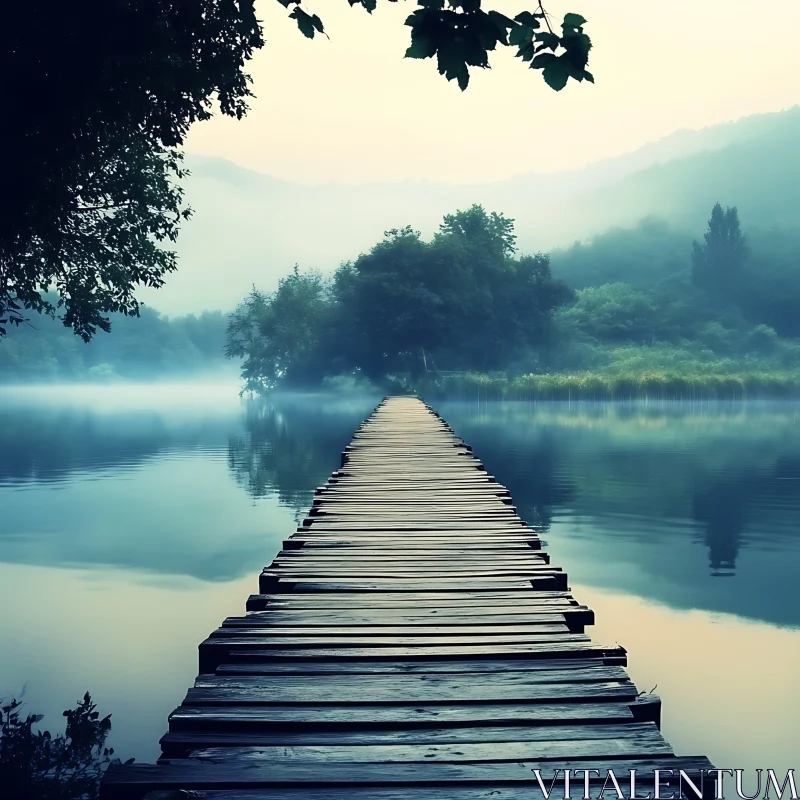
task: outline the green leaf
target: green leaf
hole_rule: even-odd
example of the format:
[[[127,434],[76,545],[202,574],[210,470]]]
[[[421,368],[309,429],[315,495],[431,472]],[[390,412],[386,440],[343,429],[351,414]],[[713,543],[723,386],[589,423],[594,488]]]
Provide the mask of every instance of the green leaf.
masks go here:
[[[573,13],[567,13],[562,24],[562,27],[569,28],[579,28],[586,24],[587,20],[579,14]]]
[[[534,29],[538,29],[540,25],[540,21],[539,20],[542,15],[525,11],[515,16],[515,20],[520,23]]]
[[[499,28],[506,29],[514,28],[514,20],[494,10],[489,10],[488,15],[495,23]]]
[[[541,53],[534,58],[530,66],[533,69],[541,69],[558,58],[552,53]]]
[[[547,32],[536,33],[535,39],[546,47],[554,51],[557,49],[561,42],[561,39],[555,34]]]
[[[528,42],[522,45],[521,45],[516,55],[524,61],[530,61],[534,56],[534,46],[532,42]]]
[[[585,80],[589,82],[594,84],[595,82],[593,74],[586,70],[584,70],[583,76]]]
[[[413,36],[411,45],[407,49],[405,53],[405,57],[410,58],[415,58],[420,59],[433,57],[436,53],[437,49],[436,41],[430,38],[421,36]]]
[[[562,60],[558,58],[546,65],[543,71],[544,80],[550,87],[556,91],[563,89],[567,82],[569,77],[567,66]]]
[[[518,25],[511,30],[509,37],[509,44],[513,46],[519,46],[526,42],[532,41],[533,37],[533,30],[531,27],[524,25]]]
[[[467,88],[469,81],[469,74],[464,43],[451,42],[443,43],[438,49],[438,66],[439,72],[445,76],[448,81],[455,79],[463,92]]]
[[[289,16],[296,20],[299,30],[308,38],[314,38],[316,32],[324,33],[321,20],[317,15],[309,15],[297,5]]]

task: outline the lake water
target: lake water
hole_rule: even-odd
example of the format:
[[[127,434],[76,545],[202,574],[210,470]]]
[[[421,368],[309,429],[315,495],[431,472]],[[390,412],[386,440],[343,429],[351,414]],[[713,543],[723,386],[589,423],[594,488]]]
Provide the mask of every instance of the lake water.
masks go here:
[[[263,403],[241,402],[233,385],[2,390],[0,399],[0,697],[20,695],[56,729],[61,729],[61,712],[88,690],[113,721],[112,743],[121,757],[153,761],[170,711],[179,704],[197,672],[197,645],[225,616],[242,613],[247,595],[257,590],[257,576],[310,505],[313,491],[339,465],[339,453],[379,397],[287,396]],[[664,698],[663,731],[680,754],[706,753],[719,767],[797,769],[798,665],[800,651],[800,404],[662,405],[438,403],[437,408],[511,492],[523,518],[544,526],[553,560],[568,571],[574,595],[597,612],[594,640],[623,643],[629,653],[629,671],[641,690],[655,689]]]

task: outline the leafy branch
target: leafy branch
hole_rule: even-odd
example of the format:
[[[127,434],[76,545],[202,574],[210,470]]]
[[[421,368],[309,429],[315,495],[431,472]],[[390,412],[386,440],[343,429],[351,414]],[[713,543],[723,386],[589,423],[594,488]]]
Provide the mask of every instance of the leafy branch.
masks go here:
[[[463,91],[468,87],[470,76],[469,67],[490,68],[488,53],[499,45],[517,48],[516,55],[532,69],[541,70],[545,82],[556,91],[562,90],[569,80],[594,82],[593,76],[587,69],[592,42],[584,30],[585,18],[575,13],[567,13],[562,21],[560,34],[554,31],[541,1],[534,11],[522,11],[512,19],[497,11],[483,9],[481,0],[417,0],[417,8],[404,22],[411,30],[411,43],[404,55],[408,58],[437,58],[438,71],[449,80],[455,80]],[[325,33],[322,21],[316,14],[312,15],[301,9],[300,0],[278,0],[285,8],[294,7],[290,14],[305,37],[312,38],[318,33]],[[376,8],[377,0],[347,0],[351,6],[360,5],[370,14]]]

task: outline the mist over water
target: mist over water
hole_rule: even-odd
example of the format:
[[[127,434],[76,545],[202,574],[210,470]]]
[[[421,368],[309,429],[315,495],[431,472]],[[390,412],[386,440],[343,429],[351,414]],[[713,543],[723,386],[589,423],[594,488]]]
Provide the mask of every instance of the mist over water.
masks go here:
[[[123,758],[154,760],[169,714],[197,674],[197,644],[228,615],[242,613],[247,595],[257,590],[257,576],[306,512],[315,489],[339,464],[340,451],[380,397],[350,394],[279,395],[259,402],[239,398],[236,383],[218,381],[204,384],[17,387],[0,391],[0,603],[5,611],[0,620],[0,695],[18,695],[24,686],[31,705],[54,728],[61,724],[60,713],[88,689],[113,722],[112,744]],[[791,592],[800,562],[800,405],[786,403],[644,404],[448,402],[436,406],[497,478],[509,487],[523,519],[541,526],[554,561],[568,571],[575,597],[598,612],[593,639],[620,642],[629,650],[631,675],[641,690],[656,689],[664,700],[664,733],[679,753],[706,752],[717,766],[789,768],[793,759],[791,722],[800,712],[792,667],[800,653],[800,606]]]

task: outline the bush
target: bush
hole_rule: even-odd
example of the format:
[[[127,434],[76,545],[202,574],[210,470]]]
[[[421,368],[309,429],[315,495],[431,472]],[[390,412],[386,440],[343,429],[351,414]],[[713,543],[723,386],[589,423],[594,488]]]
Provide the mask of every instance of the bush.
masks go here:
[[[106,767],[112,761],[113,749],[105,747],[105,741],[111,729],[110,715],[101,719],[90,696],[87,692],[74,709],[62,712],[67,721],[65,733],[54,736],[48,731],[34,730],[43,717],[35,714],[21,715],[21,701],[12,700],[0,707],[0,784],[3,800],[93,800],[98,797],[100,779]]]

